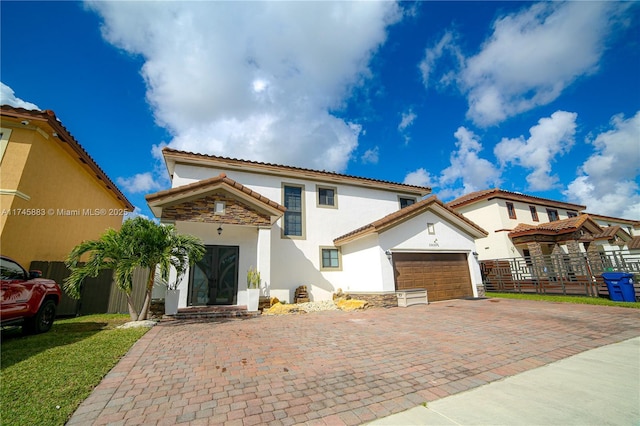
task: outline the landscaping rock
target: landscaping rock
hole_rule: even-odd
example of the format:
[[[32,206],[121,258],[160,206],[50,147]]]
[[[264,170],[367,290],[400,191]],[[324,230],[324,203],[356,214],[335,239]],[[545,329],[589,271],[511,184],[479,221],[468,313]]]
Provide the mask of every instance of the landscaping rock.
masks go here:
[[[145,320],[141,321],[134,321],[128,322],[123,325],[116,327],[120,329],[135,328],[145,327],[150,328],[156,325],[157,323],[156,321],[148,320]]]
[[[368,303],[367,301],[351,299],[349,300],[341,299],[336,302],[337,307],[341,310],[346,311],[353,311],[361,309],[364,309],[368,307]]]

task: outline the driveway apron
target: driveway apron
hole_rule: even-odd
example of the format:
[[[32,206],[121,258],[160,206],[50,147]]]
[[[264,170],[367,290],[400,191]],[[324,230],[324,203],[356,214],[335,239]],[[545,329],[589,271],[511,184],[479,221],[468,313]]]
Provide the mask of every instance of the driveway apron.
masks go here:
[[[264,316],[252,319],[209,322],[166,321],[152,328],[101,382],[72,416],[69,425],[200,424],[252,425],[259,424],[288,425],[293,424],[356,425],[382,418],[422,404],[478,387],[591,349],[640,336],[640,311],[635,309],[500,299],[448,301],[406,308],[374,309],[351,313],[335,311],[285,316]]]

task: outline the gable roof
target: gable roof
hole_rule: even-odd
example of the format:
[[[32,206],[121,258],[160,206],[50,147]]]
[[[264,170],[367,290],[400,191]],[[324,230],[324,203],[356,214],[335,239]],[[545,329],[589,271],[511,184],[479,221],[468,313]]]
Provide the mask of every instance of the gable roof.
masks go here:
[[[430,193],[432,188],[398,183],[382,180],[354,176],[332,172],[261,162],[244,160],[177,150],[165,147],[162,151],[169,174],[173,175],[175,164],[180,163],[219,168],[225,170],[251,171],[266,174],[336,183],[343,183],[360,186],[370,187],[415,195],[422,197]]]
[[[496,188],[474,192],[464,195],[447,203],[448,206],[454,209],[479,202],[483,200],[502,199],[522,202],[578,211],[586,210],[586,206],[532,196],[520,193],[508,191]]]
[[[614,222],[620,223],[627,224],[635,228],[640,228],[640,220],[636,220],[626,219],[608,216],[590,213],[586,212],[582,214],[587,214],[595,220]]]
[[[592,234],[597,235],[602,234],[603,231],[601,227],[587,215],[580,215],[578,216],[556,221],[544,223],[537,225],[526,224],[520,223],[507,235],[511,238],[520,237],[530,235],[561,235],[575,232],[581,228],[587,228]]]
[[[270,215],[279,217],[286,211],[285,207],[274,201],[229,178],[223,172],[219,176],[194,182],[193,183],[146,195],[145,198],[154,215],[160,217],[163,206],[174,204],[186,199],[195,197],[209,193],[217,189],[224,189],[239,198],[262,210],[267,211]]]
[[[602,227],[602,233],[594,235],[594,239],[605,239],[609,240],[617,238],[624,241],[629,241],[632,237],[623,229],[620,226],[617,225],[613,226],[608,226]]]
[[[345,244],[370,234],[383,232],[396,226],[430,209],[434,210],[438,214],[446,218],[462,227],[476,238],[486,237],[488,233],[475,223],[448,207],[435,196],[432,196],[390,214],[382,218],[357,229],[351,232],[334,239],[334,245],[339,246]]]
[[[51,135],[69,148],[66,151],[77,161],[94,177],[104,185],[106,189],[112,193],[116,199],[120,200],[128,210],[133,211],[134,207],[133,205],[80,144],[62,124],[53,111],[49,110],[39,111],[13,107],[9,105],[1,105],[0,110],[1,116],[19,120],[26,120],[30,122],[47,125]]]

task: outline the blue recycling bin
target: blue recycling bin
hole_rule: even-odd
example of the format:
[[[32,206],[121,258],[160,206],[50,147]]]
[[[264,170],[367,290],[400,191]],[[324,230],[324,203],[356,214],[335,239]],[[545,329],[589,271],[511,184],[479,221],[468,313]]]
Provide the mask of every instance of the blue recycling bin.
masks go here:
[[[635,302],[636,300],[635,295],[635,291],[633,283],[633,274],[622,272],[604,272],[602,276],[608,288],[610,298],[612,301]]]

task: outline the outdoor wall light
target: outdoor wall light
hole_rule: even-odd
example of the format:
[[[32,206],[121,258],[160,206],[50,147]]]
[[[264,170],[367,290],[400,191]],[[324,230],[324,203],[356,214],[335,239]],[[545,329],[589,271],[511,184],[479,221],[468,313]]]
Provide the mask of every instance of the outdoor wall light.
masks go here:
[[[386,249],[385,254],[387,257],[390,262],[392,258],[392,254],[391,250],[387,250]]]
[[[223,231],[223,229],[220,225],[217,229],[218,236],[219,235],[221,235]]]

